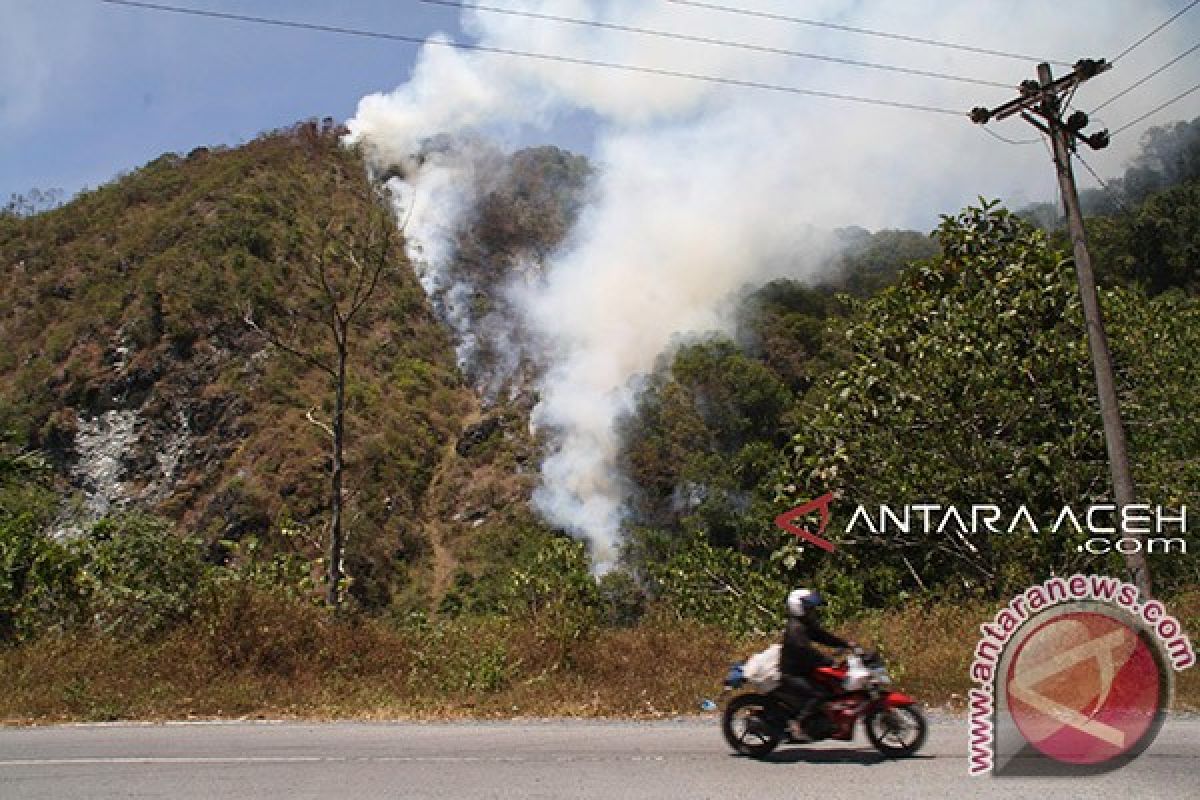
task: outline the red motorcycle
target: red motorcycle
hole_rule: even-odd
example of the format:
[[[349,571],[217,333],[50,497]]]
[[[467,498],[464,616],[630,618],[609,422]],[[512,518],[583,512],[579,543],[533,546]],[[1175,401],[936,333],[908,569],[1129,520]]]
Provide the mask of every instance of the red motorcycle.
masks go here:
[[[830,696],[814,709],[805,712],[806,698],[779,684],[778,679],[757,683],[754,690],[732,696],[726,704],[722,717],[722,731],[728,743],[738,753],[757,758],[768,756],[786,739],[802,743],[831,739],[851,741],[855,722],[861,718],[868,739],[877,750],[887,757],[907,757],[917,753],[927,737],[927,721],[913,697],[887,688],[892,681],[879,654],[855,649],[841,665],[817,668],[813,679]],[[742,662],[733,665],[724,683],[727,691],[742,689],[749,681]]]

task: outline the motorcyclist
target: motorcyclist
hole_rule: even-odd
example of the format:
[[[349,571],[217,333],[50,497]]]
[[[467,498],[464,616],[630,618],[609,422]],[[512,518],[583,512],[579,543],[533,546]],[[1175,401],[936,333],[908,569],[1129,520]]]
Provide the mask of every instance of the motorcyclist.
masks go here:
[[[786,600],[787,620],[780,655],[780,668],[782,683],[805,701],[801,709],[801,717],[830,695],[812,677],[817,667],[833,665],[831,659],[812,646],[812,642],[834,647],[847,649],[855,646],[853,642],[844,639],[824,629],[821,625],[819,608],[825,604],[819,592],[809,588],[799,588],[790,592]]]

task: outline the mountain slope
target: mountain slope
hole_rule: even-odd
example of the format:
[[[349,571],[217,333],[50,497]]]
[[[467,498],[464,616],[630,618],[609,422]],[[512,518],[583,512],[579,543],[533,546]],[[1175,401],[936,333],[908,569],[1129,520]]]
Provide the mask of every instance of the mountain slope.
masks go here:
[[[329,467],[325,434],[318,425],[332,403],[328,380],[320,371],[270,345],[243,320],[249,309],[260,322],[286,329],[306,346],[320,347],[324,330],[289,317],[289,304],[297,300],[296,270],[306,254],[304,232],[327,215],[357,211],[327,205],[372,195],[357,155],[340,147],[333,127],[306,123],[229,150],[196,149],[185,158],[169,154],[56,210],[28,217],[0,215],[0,334],[7,344],[0,356],[0,429],[49,455],[73,508],[63,509],[64,528],[128,507],[156,511],[205,536],[219,560],[233,541],[255,536],[275,549],[292,549],[312,558],[319,554]],[[470,402],[470,391],[462,387],[448,336],[435,319],[406,259],[397,255],[352,340],[349,383],[347,503],[351,528],[347,561],[354,593],[367,605],[382,605],[426,546],[418,521],[423,495]],[[334,193],[330,182],[345,183],[358,191]]]

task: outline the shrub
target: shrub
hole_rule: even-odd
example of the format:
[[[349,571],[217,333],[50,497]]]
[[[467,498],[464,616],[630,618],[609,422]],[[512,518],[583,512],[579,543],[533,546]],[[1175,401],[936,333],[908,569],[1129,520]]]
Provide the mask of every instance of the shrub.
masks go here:
[[[101,519],[90,531],[86,545],[84,574],[90,590],[92,609],[96,623],[103,631],[140,636],[155,634],[191,617],[195,610],[210,569],[203,559],[200,542],[194,538],[177,536],[167,521],[137,513]]]
[[[44,484],[48,468],[40,455],[10,447],[0,441],[0,642],[21,641],[32,638],[42,629],[55,625],[65,625],[78,618],[83,595],[77,579],[80,560],[79,549],[47,536],[46,529],[56,510],[56,496]]]
[[[766,632],[782,626],[782,602],[788,591],[788,585],[770,571],[764,570],[750,557],[726,548],[709,544],[703,534],[697,534],[664,564],[651,566],[651,574],[658,587],[661,598],[671,604],[680,616],[717,626],[740,635]]]
[[[44,533],[39,505],[49,499],[36,493],[27,493],[19,502],[33,507],[17,509],[13,501],[15,492],[6,491],[0,509],[0,643],[29,640],[44,630],[55,627],[66,627],[80,618],[84,600],[84,593],[78,579],[81,560],[80,549],[54,539]]]

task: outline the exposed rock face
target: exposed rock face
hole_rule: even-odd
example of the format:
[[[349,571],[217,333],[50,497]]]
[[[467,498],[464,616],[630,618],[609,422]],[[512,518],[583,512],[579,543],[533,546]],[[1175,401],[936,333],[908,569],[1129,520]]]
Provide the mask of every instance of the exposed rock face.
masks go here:
[[[81,414],[77,416],[75,442],[77,459],[71,470],[72,479],[83,492],[82,510],[86,519],[81,522],[96,520],[112,511],[125,507],[132,498],[123,480],[125,476],[124,459],[137,441],[138,414],[133,411],[110,410],[90,419]]]
[[[217,367],[229,363],[228,352],[192,362],[190,370],[166,363],[151,371],[160,378],[131,394],[121,390],[139,380],[125,373],[126,360],[134,351],[128,347],[115,365],[120,373],[97,396],[119,403],[133,398],[141,402],[135,407],[123,406],[101,410],[85,408],[74,412],[74,434],[60,449],[69,486],[77,491],[76,502],[68,502],[59,527],[65,531],[78,530],[111,513],[132,508],[158,511],[191,506],[206,483],[203,471],[219,471],[245,432],[245,399],[230,395],[204,396],[206,386],[216,377]]]
[[[187,415],[181,410],[178,414],[178,428],[168,438],[163,448],[156,453],[156,458],[158,465],[161,479],[154,493],[157,500],[165,499],[171,487],[181,472],[181,466],[191,443],[190,428]]]

